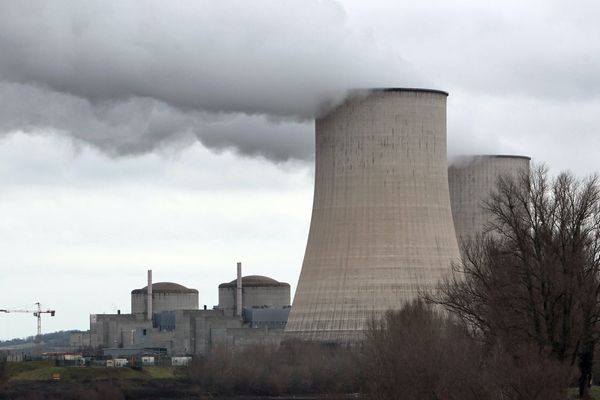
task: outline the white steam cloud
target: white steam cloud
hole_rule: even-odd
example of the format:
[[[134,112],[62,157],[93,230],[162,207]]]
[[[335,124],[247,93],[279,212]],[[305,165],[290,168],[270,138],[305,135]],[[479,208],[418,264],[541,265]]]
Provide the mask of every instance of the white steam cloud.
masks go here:
[[[113,156],[145,153],[165,145],[197,138],[206,146],[216,150],[231,149],[245,155],[260,155],[275,161],[310,158],[312,145],[312,119],[329,106],[340,101],[348,89],[359,87],[402,86],[418,84],[420,80],[396,54],[381,50],[368,35],[349,29],[343,7],[335,1],[301,0],[217,1],[56,1],[0,1],[0,136],[15,131],[62,133],[97,147]]]

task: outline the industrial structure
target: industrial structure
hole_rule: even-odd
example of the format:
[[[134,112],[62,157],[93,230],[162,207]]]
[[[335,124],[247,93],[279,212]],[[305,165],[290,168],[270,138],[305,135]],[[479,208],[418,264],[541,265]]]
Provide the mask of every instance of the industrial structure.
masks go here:
[[[131,310],[132,314],[146,316],[146,318],[151,319],[153,314],[165,311],[186,310],[199,309],[199,302],[198,291],[195,289],[189,289],[182,285],[170,282],[161,282],[154,284],[150,283],[145,287],[140,289],[136,289],[131,292]]]
[[[206,354],[216,346],[238,350],[251,345],[262,344],[279,344],[283,336],[283,329],[287,321],[290,308],[290,285],[267,277],[253,275],[244,277],[240,274],[242,265],[238,262],[238,279],[219,285],[219,304],[211,309],[198,307],[198,291],[173,282],[152,283],[152,273],[148,270],[148,285],[141,289],[131,291],[132,314],[91,314],[90,319],[89,345],[94,348],[102,348],[107,355],[118,356],[153,354],[163,354],[171,356],[200,355]],[[79,332],[72,337],[73,344],[88,343]]]
[[[247,309],[249,304],[253,305],[249,308],[258,308],[269,309],[286,307],[290,305],[290,285],[287,283],[279,282],[271,278],[256,275],[252,275],[241,278],[241,285],[236,279],[228,283],[223,283],[219,285],[219,303],[217,307],[222,310],[226,316],[242,315],[244,307]],[[238,289],[241,297],[239,301],[236,302]]]
[[[237,279],[218,285],[219,303],[211,309],[200,309],[198,291],[173,282],[153,282],[150,270],[146,287],[131,291],[131,314],[94,314],[90,316],[89,340],[81,332],[72,337],[74,343],[84,343],[114,356],[141,355],[156,352],[174,356],[205,355],[217,346],[237,350],[256,344],[278,344],[284,338],[343,344],[352,344],[362,339],[370,321],[380,317],[388,310],[397,310],[424,291],[434,289],[459,257],[459,241],[482,231],[490,218],[482,207],[501,175],[513,176],[529,167],[530,158],[523,156],[489,155],[462,158],[448,167],[446,152],[446,91],[396,88],[353,92],[343,103],[316,121],[316,158],[313,208],[307,245],[293,304],[290,309],[290,285],[264,276],[242,276],[241,263],[237,264]]]
[[[490,220],[489,212],[485,210],[484,202],[488,200],[494,189],[500,176],[517,177],[519,172],[529,172],[530,157],[518,155],[478,155],[476,156],[465,156],[457,159],[448,167],[448,177],[451,203],[455,229],[459,242],[475,238],[476,234],[481,234]]]
[[[417,296],[419,290],[433,288],[459,254],[452,218],[448,186],[446,147],[446,92],[422,89],[381,89],[357,93],[331,112],[316,121],[316,153],[315,186],[312,216],[307,246],[290,317],[286,327],[286,336],[309,340],[343,343],[361,339],[371,318],[380,316],[389,309],[396,309]]]
[[[35,305],[37,306],[36,310],[16,309],[0,309],[0,312],[5,313],[28,313],[33,315],[37,320],[37,333],[35,338],[36,348],[36,353],[41,354],[42,345],[42,341],[41,337],[42,327],[41,320],[42,314],[48,314],[52,317],[56,316],[55,315],[56,311],[51,309],[42,309],[41,302],[36,302]]]

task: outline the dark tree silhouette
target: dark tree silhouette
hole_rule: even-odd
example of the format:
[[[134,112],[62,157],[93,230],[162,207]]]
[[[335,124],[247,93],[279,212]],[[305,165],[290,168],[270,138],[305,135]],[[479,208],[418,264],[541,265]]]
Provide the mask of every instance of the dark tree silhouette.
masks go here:
[[[568,369],[556,361],[540,355],[532,348],[523,348],[518,360],[498,346],[486,349],[485,343],[474,339],[465,330],[464,324],[429,304],[416,300],[399,310],[388,312],[383,319],[371,322],[363,348],[363,376],[371,399],[432,400],[561,400],[567,399]]]
[[[488,345],[499,345],[515,357],[519,357],[521,350],[534,346],[538,353],[579,368],[579,394],[581,398],[589,398],[594,349],[599,337],[600,249],[600,187],[597,175],[581,181],[568,172],[550,180],[546,167],[536,166],[529,172],[522,172],[518,178],[500,177],[494,192],[484,207],[490,214],[490,223],[481,235],[462,243],[462,259],[453,266],[453,274],[441,283],[437,293],[428,297],[430,301],[443,306],[462,320],[471,330],[472,336],[482,338]]]

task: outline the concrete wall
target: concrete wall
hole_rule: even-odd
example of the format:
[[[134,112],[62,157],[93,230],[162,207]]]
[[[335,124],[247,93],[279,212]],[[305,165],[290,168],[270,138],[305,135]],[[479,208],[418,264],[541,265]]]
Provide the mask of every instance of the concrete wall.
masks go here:
[[[279,328],[283,329],[287,323],[289,317],[290,307],[284,308],[243,308],[243,317],[244,323],[249,325],[253,328]]]
[[[344,342],[361,339],[371,317],[380,317],[387,309],[398,309],[406,302],[416,297],[419,289],[433,288],[440,278],[450,270],[451,261],[458,258],[458,248],[451,213],[448,186],[446,151],[446,93],[433,91],[396,90],[392,91],[375,91],[366,96],[352,98],[316,122],[316,153],[315,186],[312,217],[305,257],[286,331],[289,336],[312,340]]]
[[[228,317],[221,314],[211,314],[213,315],[200,316],[194,317],[195,331],[195,346],[194,350],[196,355],[205,355],[215,348],[228,348],[228,343],[230,343],[228,329],[238,329],[243,327],[242,320],[236,317]]]
[[[75,350],[91,346],[91,336],[89,331],[86,332],[81,332],[71,333],[69,336],[69,347],[73,350]]]
[[[284,329],[280,328],[275,329],[269,328],[256,329],[240,328],[232,328],[227,330],[227,346],[235,352],[238,352],[250,349],[254,346],[269,346],[278,347],[283,339],[284,337]]]
[[[520,171],[529,171],[530,158],[523,156],[495,155],[482,155],[478,156],[462,157],[449,166],[448,173],[450,196],[456,234],[459,241],[470,238],[483,231],[490,220],[490,215],[483,207],[484,203],[489,197],[496,186],[497,181],[500,176],[517,177]]]
[[[183,293],[171,292],[165,292],[157,291],[152,293],[153,305],[153,313],[159,313],[163,311],[186,310],[193,310],[199,308],[198,292],[194,290],[189,290],[191,291]],[[147,293],[132,293],[131,296],[132,310],[132,314],[147,314]]]
[[[131,314],[95,314],[90,317],[90,342],[92,347],[120,347],[137,345],[136,334],[136,330],[146,329],[147,332],[152,329],[152,322],[142,320]]]
[[[93,316],[90,325],[90,335],[92,346],[106,348],[121,349],[125,352],[136,354],[145,348],[164,348],[169,356],[200,355],[206,355],[216,348],[238,351],[247,348],[252,345],[279,345],[283,335],[283,328],[253,329],[239,318],[225,316],[222,310],[179,310],[174,312],[176,329],[172,330],[162,330],[152,327],[150,321],[137,319],[134,315],[116,314],[102,314]],[[119,350],[113,351],[120,354]]]

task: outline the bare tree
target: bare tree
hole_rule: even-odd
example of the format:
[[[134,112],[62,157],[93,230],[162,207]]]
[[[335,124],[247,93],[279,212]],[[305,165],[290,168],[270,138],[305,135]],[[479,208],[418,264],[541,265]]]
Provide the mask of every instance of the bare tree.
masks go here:
[[[523,348],[517,360],[498,346],[486,351],[484,343],[474,340],[465,330],[463,324],[435,307],[418,300],[396,311],[389,311],[382,320],[374,321],[370,324],[363,347],[363,374],[370,399],[430,400],[563,400],[567,398],[568,374],[565,367],[556,361],[540,355],[532,348]]]
[[[454,273],[442,282],[437,293],[429,297],[430,301],[441,305],[459,317],[470,329],[473,336],[483,339],[490,346],[499,344],[517,357],[522,349],[534,345],[539,353],[554,358],[565,365],[578,365],[580,398],[589,398],[594,349],[599,337],[600,249],[600,188],[598,176],[579,181],[571,173],[563,173],[554,179],[549,179],[546,167],[538,166],[527,173],[523,172],[518,178],[500,177],[495,191],[485,205],[492,218],[488,227],[481,235],[462,244],[461,261],[453,266]]]
[[[405,400],[418,399],[459,399],[463,400],[476,399],[493,399],[480,376],[480,346],[472,341],[465,335],[461,326],[427,304],[419,300],[406,304],[400,311],[389,311],[382,320],[371,321],[363,349],[363,368],[368,391],[373,399],[401,399]]]

